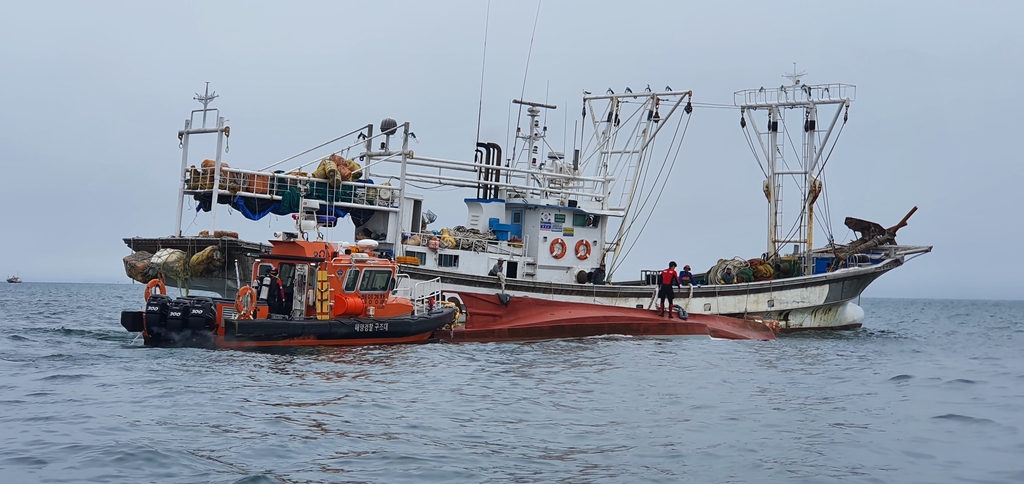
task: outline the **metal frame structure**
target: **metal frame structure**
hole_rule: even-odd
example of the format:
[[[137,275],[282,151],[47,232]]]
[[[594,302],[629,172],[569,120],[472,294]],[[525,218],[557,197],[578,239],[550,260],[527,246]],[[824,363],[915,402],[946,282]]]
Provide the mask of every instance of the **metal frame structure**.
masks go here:
[[[765,159],[762,168],[765,172],[764,190],[769,203],[767,249],[766,254],[770,260],[780,256],[784,244],[795,243],[797,253],[805,254],[813,249],[815,204],[823,187],[818,177],[823,167],[822,156],[825,147],[831,139],[841,114],[845,113],[843,123],[848,119],[848,110],[856,95],[856,86],[838,83],[810,85],[800,82],[804,72],[798,73],[786,74],[791,84],[769,89],[764,88],[743,90],[734,92],[734,104],[741,109],[741,126],[747,135],[756,159],[761,164],[758,148]],[[800,212],[794,221],[793,229],[785,236],[781,231],[785,221],[783,206],[784,180],[786,176],[793,177],[801,197]],[[802,128],[801,147],[798,153],[794,145],[791,156],[787,156],[786,142],[789,137],[786,122],[786,112],[791,110],[801,111]],[[835,110],[824,129],[818,123],[819,107],[834,106]],[[766,111],[766,122],[759,123],[754,114],[759,110]],[[752,131],[756,144],[752,142],[746,130]],[[838,139],[832,140],[833,147]]]

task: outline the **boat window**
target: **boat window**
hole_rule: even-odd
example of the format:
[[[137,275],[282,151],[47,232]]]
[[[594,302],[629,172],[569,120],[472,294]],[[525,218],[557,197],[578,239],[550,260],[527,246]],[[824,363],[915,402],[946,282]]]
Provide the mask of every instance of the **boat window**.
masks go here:
[[[522,212],[520,211],[514,211],[513,210],[511,220],[512,218],[512,224],[521,224],[522,222]]]
[[[573,215],[573,227],[582,227],[587,226],[587,214],[580,214],[578,213]]]
[[[258,265],[257,274],[257,278],[261,279],[269,274],[270,270],[274,267],[270,264],[262,263]]]
[[[408,256],[417,257],[419,260],[419,265],[423,267],[426,263],[426,253],[424,252],[407,251],[406,254]]]
[[[587,221],[586,226],[589,227],[598,227],[600,222],[600,216],[594,215],[587,215]]]
[[[281,280],[283,287],[288,288],[292,287],[294,283],[295,268],[295,264],[287,264],[283,263],[279,265],[279,277]]]
[[[392,270],[369,270],[364,271],[362,281],[359,287],[359,292],[364,293],[383,292],[387,291],[392,277]]]
[[[438,267],[459,267],[459,255],[455,254],[438,254]]]
[[[348,271],[348,276],[345,283],[344,290],[346,292],[352,292],[356,289],[359,277],[360,271],[359,269],[352,269]]]

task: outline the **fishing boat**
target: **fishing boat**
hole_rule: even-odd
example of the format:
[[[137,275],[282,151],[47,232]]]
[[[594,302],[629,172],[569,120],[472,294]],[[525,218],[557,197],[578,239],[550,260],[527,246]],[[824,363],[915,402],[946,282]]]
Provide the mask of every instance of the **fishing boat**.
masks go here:
[[[371,239],[355,245],[304,240],[301,232],[278,232],[269,252],[256,255],[252,272],[258,276],[251,285],[243,286],[234,299],[203,297],[169,297],[162,279],[155,279],[146,285],[144,311],[122,311],[121,324],[126,330],[142,334],[145,345],[157,347],[250,348],[293,346],[344,346],[382,344],[420,343],[428,341],[436,330],[454,322],[459,309],[441,299],[438,280],[413,284],[414,294],[396,295],[397,263],[373,254],[377,246]],[[304,203],[307,208],[316,204]]]
[[[705,314],[688,315],[683,307],[669,308],[668,317],[657,317],[647,309],[630,306],[608,308],[588,302],[563,307],[535,304],[535,298],[552,299],[550,294],[538,294],[534,289],[521,293],[511,287],[497,291],[497,278],[485,277],[486,289],[466,292],[460,284],[477,276],[464,270],[479,265],[486,274],[484,263],[502,255],[510,258],[509,265],[525,269],[536,259],[536,240],[484,218],[481,226],[440,238],[424,239],[433,212],[424,209],[425,196],[407,193],[407,182],[441,183],[476,188],[480,192],[470,208],[498,207],[497,198],[517,195],[523,205],[531,190],[510,191],[513,172],[518,179],[537,168],[504,168],[497,144],[480,143],[479,157],[471,163],[415,155],[408,147],[411,137],[410,125],[385,117],[376,133],[374,124],[364,125],[322,145],[256,170],[240,169],[221,162],[222,142],[231,133],[218,112],[208,106],[213,94],[196,95],[204,108],[193,111],[179,135],[182,158],[175,235],[147,242],[163,245],[154,252],[140,250],[136,237],[135,253],[125,258],[126,273],[135,280],[155,284],[168,279],[186,283],[184,290],[200,287],[217,293],[223,299],[179,298],[178,308],[197,300],[195,311],[208,313],[213,322],[192,321],[190,327],[208,329],[198,341],[181,335],[185,323],[167,300],[159,298],[143,312],[125,312],[122,323],[128,330],[144,332],[148,344],[199,344],[231,347],[272,344],[262,332],[249,342],[241,339],[250,328],[268,325],[258,304],[251,323],[231,315],[232,295],[255,285],[266,273],[260,264],[273,258],[253,251],[237,254],[252,258],[249,268],[235,260],[233,278],[220,248],[210,245],[209,234],[216,234],[217,206],[226,204],[253,221],[271,214],[293,216],[303,240],[272,242],[271,256],[285,249],[283,244],[321,244],[338,239],[332,233],[340,220],[350,219],[357,244],[374,244],[375,261],[389,261],[402,271],[394,277],[393,294],[459,309],[455,320],[433,335],[437,339],[452,341],[507,341],[615,334],[773,340],[773,322]],[[574,185],[579,181],[603,191],[615,179],[607,173],[602,177],[583,177],[578,173],[563,171],[544,176],[562,184],[556,190],[560,197],[579,191]],[[191,135],[217,134],[217,152],[198,167],[188,165],[188,143]],[[182,208],[188,199],[201,211],[210,213],[210,228],[198,237],[181,233]],[[688,92],[659,92],[660,99],[675,101],[670,111],[686,109],[678,102],[691,96]],[[470,177],[423,175],[413,170],[442,167]],[[429,277],[417,270],[431,249],[436,275]],[[582,208],[594,209],[599,216],[619,214],[619,210],[608,206],[602,211],[582,200]],[[277,168],[306,154],[312,156],[288,171]],[[321,255],[306,256],[310,264],[337,264]],[[507,276],[510,287],[527,274],[510,271]],[[577,199],[570,202],[548,200],[554,206],[577,208]],[[532,283],[552,285],[544,271]],[[216,126],[208,127],[205,120],[210,111],[217,116]],[[542,104],[516,101],[534,113]],[[310,345],[332,340],[326,337],[310,338]],[[437,289],[429,297],[422,294],[424,285]],[[296,309],[295,320],[313,317]],[[392,148],[393,138],[401,139],[401,148]],[[403,302],[388,302],[391,307],[405,307]],[[523,224],[521,208],[514,223]],[[476,213],[470,219],[480,222],[482,214]],[[557,160],[562,169],[568,169],[564,160]],[[281,341],[296,343],[290,336]],[[456,282],[450,288],[444,279]]]
[[[7,284],[8,283],[20,283],[22,282],[19,276],[11,276],[6,279]]]
[[[570,160],[550,148],[540,112],[557,106],[515,100],[526,109],[526,126],[517,127],[512,155],[504,158],[497,143],[479,143],[474,163],[421,157],[401,167],[405,180],[476,189],[476,196],[466,198],[467,225],[445,230],[402,233],[400,249],[404,271],[413,281],[439,277],[451,299],[465,309],[467,331],[474,327],[473,314],[491,311],[497,301],[524,299],[532,303],[543,299],[552,315],[568,314],[568,308],[584,303],[596,314],[616,308],[658,309],[656,282],[662,270],[641,271],[639,280],[614,280],[630,250],[638,243],[676,162],[692,109],[690,91],[633,92],[627,88],[625,92],[583,96],[583,116],[591,128],[588,143],[583,135]],[[718,315],[772,321],[780,332],[860,328],[865,314],[855,302],[874,279],[931,250],[931,246],[897,245],[896,234],[917,208],[892,227],[850,217],[844,223],[860,236],[847,244],[837,243],[830,233],[825,247],[813,248],[816,201],[824,190],[822,171],[828,159],[823,148],[838,141],[857,88],[847,84],[804,85],[794,69],[789,85],[736,92],[734,101],[747,140],[767,176],[762,188],[769,201],[768,246],[759,257],[723,259],[676,292],[678,303],[689,316]],[[783,141],[791,137],[784,113],[794,112],[803,146],[794,154]],[[795,178],[799,200],[783,203],[783,184]],[[797,214],[791,231],[783,233],[784,208]],[[593,274],[600,263],[607,263],[607,284],[600,276],[594,285]],[[511,325],[521,317],[517,311],[505,311],[499,317]],[[503,261],[497,278],[487,274],[497,261]],[[445,175],[458,171],[469,172],[472,180]],[[823,124],[818,124],[818,111],[830,109]],[[411,164],[427,168],[418,172],[406,171]],[[783,253],[788,244],[794,244],[792,253]],[[659,142],[671,132],[669,143]]]

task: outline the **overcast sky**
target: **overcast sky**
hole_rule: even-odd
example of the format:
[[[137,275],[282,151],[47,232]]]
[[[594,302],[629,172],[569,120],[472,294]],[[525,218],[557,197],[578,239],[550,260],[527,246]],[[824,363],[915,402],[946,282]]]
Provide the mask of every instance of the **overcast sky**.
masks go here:
[[[221,97],[215,101],[233,129],[226,161],[235,167],[256,169],[385,116],[412,123],[418,154],[471,160],[476,131],[487,2],[3,2],[0,23],[0,156],[4,209],[0,211],[0,276],[18,273],[27,281],[124,282],[122,236],[168,236],[174,229],[180,151],[176,134],[207,80]],[[541,4],[524,97],[559,105],[549,120],[552,144],[561,144],[562,126],[579,119],[580,91],[667,86],[693,90],[695,102],[731,103],[734,90],[780,85],[795,61],[809,83],[844,82],[858,86],[849,121],[825,172],[834,231],[841,241],[851,236],[841,221],[849,215],[892,226],[914,205],[921,207],[898,237],[903,244],[935,245],[935,250],[874,282],[865,296],[1023,299],[1024,284],[1015,263],[1023,246],[1024,156],[1016,146],[1019,98],[1024,87],[1024,2],[571,2],[546,0]],[[630,277],[641,268],[660,268],[671,258],[703,270],[720,258],[755,257],[764,252],[767,208],[761,189],[762,175],[743,138],[737,110],[696,109],[681,157],[650,226],[619,276]],[[481,138],[505,143],[510,99],[520,97],[537,3],[493,1],[490,7]],[[257,241],[288,225],[291,218],[272,217],[252,223],[221,208],[222,226]],[[427,207],[442,215],[435,227],[465,224],[464,208],[453,194],[428,194]],[[187,211],[183,223],[192,235],[209,225],[208,215]],[[212,155],[212,138],[193,143],[192,160]]]

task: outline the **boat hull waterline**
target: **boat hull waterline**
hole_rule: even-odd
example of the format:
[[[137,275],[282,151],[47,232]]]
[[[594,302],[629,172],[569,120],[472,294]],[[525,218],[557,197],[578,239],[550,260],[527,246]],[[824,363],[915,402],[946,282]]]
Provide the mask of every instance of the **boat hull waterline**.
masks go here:
[[[729,285],[677,288],[675,302],[693,318],[702,315],[730,316],[736,318],[754,317],[779,321],[779,332],[787,333],[809,330],[835,330],[860,328],[863,322],[864,312],[854,302],[872,281],[902,264],[895,259],[874,266],[846,269],[830,273],[787,279]],[[530,298],[534,301],[542,300],[588,304],[602,310],[613,308],[623,309],[656,308],[659,301],[654,298],[654,286],[644,286],[542,283],[507,279],[504,291],[514,298]],[[496,278],[430,270],[414,266],[402,266],[402,271],[415,280],[440,277],[447,294],[455,294],[464,301],[475,296],[489,296],[501,290]],[[513,314],[503,313],[504,323],[513,328],[520,323]],[[474,318],[474,309],[466,302],[468,318]]]
[[[450,342],[487,342],[539,340],[614,335],[649,337],[685,336],[741,340],[772,340],[776,337],[768,326],[760,322],[716,315],[690,314],[685,320],[674,313],[672,318],[651,310],[561,301],[531,297],[512,297],[504,298],[497,294],[486,295],[467,292],[459,294],[468,315],[465,324],[437,331],[436,339]]]
[[[130,332],[141,332],[146,346],[157,347],[194,347],[214,349],[236,349],[278,347],[345,346],[380,345],[422,343],[430,341],[434,331],[453,322],[456,309],[448,307],[437,307],[423,314],[384,318],[353,317],[326,320],[254,319],[224,319],[225,307],[217,309],[218,323],[213,322],[212,318],[188,318],[177,320],[139,311],[122,311],[121,325]]]

